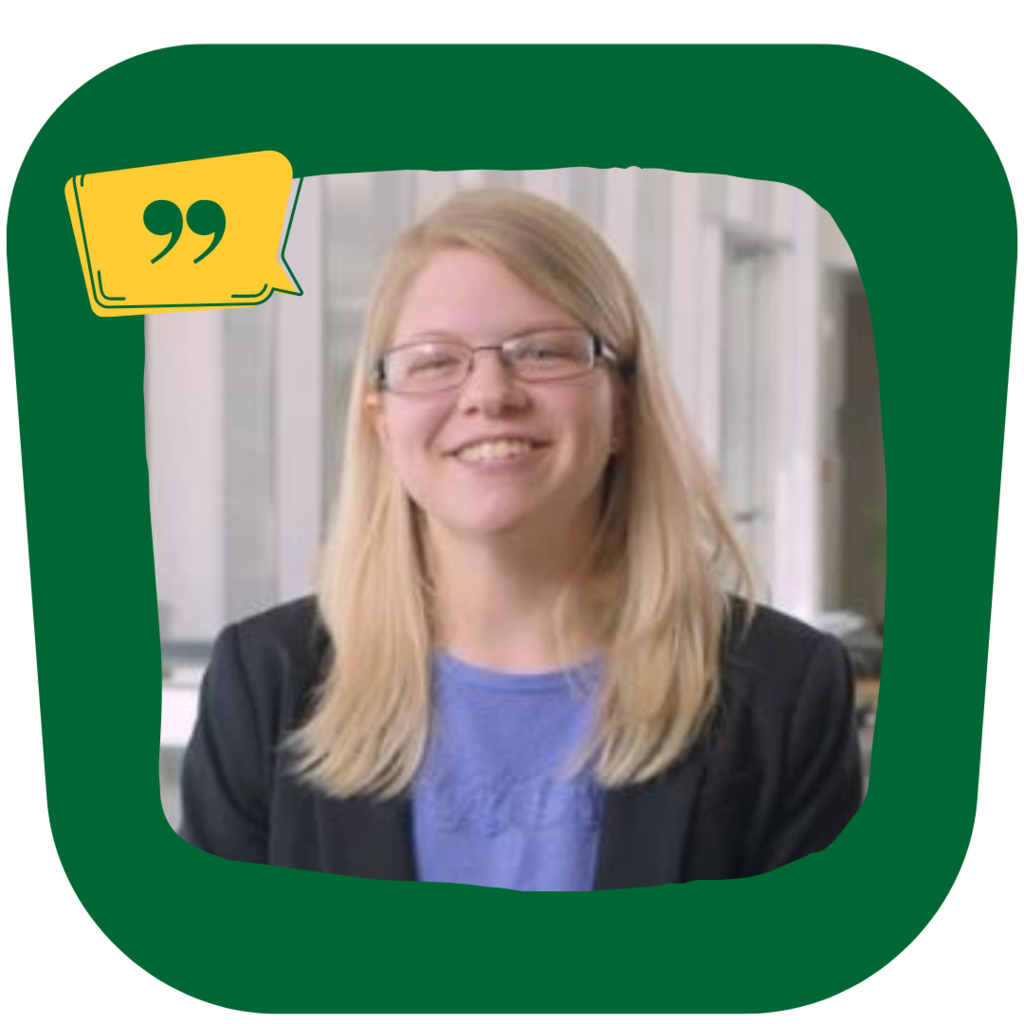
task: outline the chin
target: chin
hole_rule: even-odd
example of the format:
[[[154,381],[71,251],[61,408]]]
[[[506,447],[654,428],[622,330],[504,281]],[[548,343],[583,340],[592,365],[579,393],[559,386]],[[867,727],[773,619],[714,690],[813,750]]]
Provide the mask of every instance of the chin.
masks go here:
[[[524,537],[537,530],[539,524],[535,515],[528,514],[524,511],[500,510],[476,514],[471,519],[466,517],[441,519],[436,520],[437,525],[443,533],[455,539],[477,543],[497,542],[519,537]]]
[[[480,542],[485,542],[489,540],[502,540],[519,536],[524,536],[536,529],[536,524],[532,524],[528,518],[524,517],[507,516],[509,517],[495,517],[468,523],[461,524],[452,531],[455,535]]]

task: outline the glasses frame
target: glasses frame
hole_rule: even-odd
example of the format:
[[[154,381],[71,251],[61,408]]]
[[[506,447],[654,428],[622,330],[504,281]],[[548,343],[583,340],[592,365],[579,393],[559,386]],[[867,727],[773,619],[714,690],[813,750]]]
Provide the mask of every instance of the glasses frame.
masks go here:
[[[504,356],[510,346],[535,335],[551,333],[552,328],[515,335],[493,344],[471,346],[456,339],[442,339],[443,343],[456,346],[469,353],[463,377],[456,383],[425,391],[396,390],[388,381],[386,367],[388,358],[392,353],[437,343],[428,341],[418,341],[396,346],[383,353],[375,360],[372,375],[372,383],[377,390],[405,396],[431,395],[447,393],[461,389],[472,374],[476,364],[476,356],[479,352],[494,351],[501,353],[501,363],[516,380],[529,384],[559,383],[578,379],[592,372],[602,363],[618,370],[625,375],[629,368],[613,346],[598,336],[584,329],[579,329],[579,333],[585,335],[590,342],[590,363],[585,369],[563,376],[552,378],[531,379],[520,376],[514,364]]]

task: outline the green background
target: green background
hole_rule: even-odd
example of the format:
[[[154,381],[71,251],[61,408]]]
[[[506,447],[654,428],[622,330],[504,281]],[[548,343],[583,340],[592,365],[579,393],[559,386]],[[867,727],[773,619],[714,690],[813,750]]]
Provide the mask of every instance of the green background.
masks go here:
[[[8,223],[11,296],[48,804],[54,840],[67,876],[88,912],[116,945],[151,974],[194,996],[234,1008],[267,1011],[770,1011],[824,999],[868,977],[904,949],[933,916],[956,878],[970,839],[976,802],[1016,253],[1016,225],[1009,185],[989,139],[966,109],[934,80],[886,56],[842,47],[195,47],[152,52],[114,66],[83,86],[56,111],[34,140],[15,184]],[[888,489],[888,634],[869,795],[859,814],[831,849],[759,878],[603,893],[547,894],[360,880],[223,861],[194,849],[173,835],[162,813],[158,789],[161,665],[145,460],[143,317],[100,319],[90,312],[63,193],[69,176],[270,148],[288,156],[296,177],[369,170],[643,166],[771,179],[802,188],[833,215],[855,254],[871,306],[880,376]]]

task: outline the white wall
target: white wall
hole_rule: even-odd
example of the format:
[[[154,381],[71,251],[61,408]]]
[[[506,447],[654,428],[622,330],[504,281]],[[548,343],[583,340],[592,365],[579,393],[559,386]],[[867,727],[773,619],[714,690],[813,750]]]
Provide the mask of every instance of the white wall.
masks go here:
[[[149,472],[151,518],[158,599],[170,616],[160,627],[179,637],[209,636],[212,625],[223,622],[225,607],[224,580],[224,491],[222,333],[221,311],[146,316],[146,447]]]

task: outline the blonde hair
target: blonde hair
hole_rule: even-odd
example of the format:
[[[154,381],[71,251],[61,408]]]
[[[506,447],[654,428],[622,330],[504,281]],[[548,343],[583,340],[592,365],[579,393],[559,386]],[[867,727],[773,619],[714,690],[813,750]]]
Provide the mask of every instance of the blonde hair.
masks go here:
[[[409,788],[425,752],[430,724],[433,639],[431,585],[422,547],[418,513],[384,456],[365,409],[374,361],[390,342],[395,320],[410,284],[432,254],[443,248],[465,247],[494,256],[536,292],[558,305],[617,351],[626,362],[627,430],[606,474],[602,519],[592,545],[586,573],[607,585],[587,590],[611,595],[601,606],[598,628],[605,643],[606,664],[593,734],[577,765],[588,764],[600,785],[618,787],[651,779],[678,759],[693,743],[717,701],[722,637],[728,611],[727,581],[748,598],[753,591],[751,573],[730,528],[711,473],[682,414],[632,284],[611,250],[587,224],[561,207],[529,194],[506,190],[477,190],[456,195],[401,237],[382,266],[369,300],[365,343],[358,357],[349,400],[344,480],[322,555],[318,609],[332,641],[332,659],[312,716],[290,738],[299,772],[331,795],[396,795]],[[575,590],[568,584],[555,616],[561,632]]]

